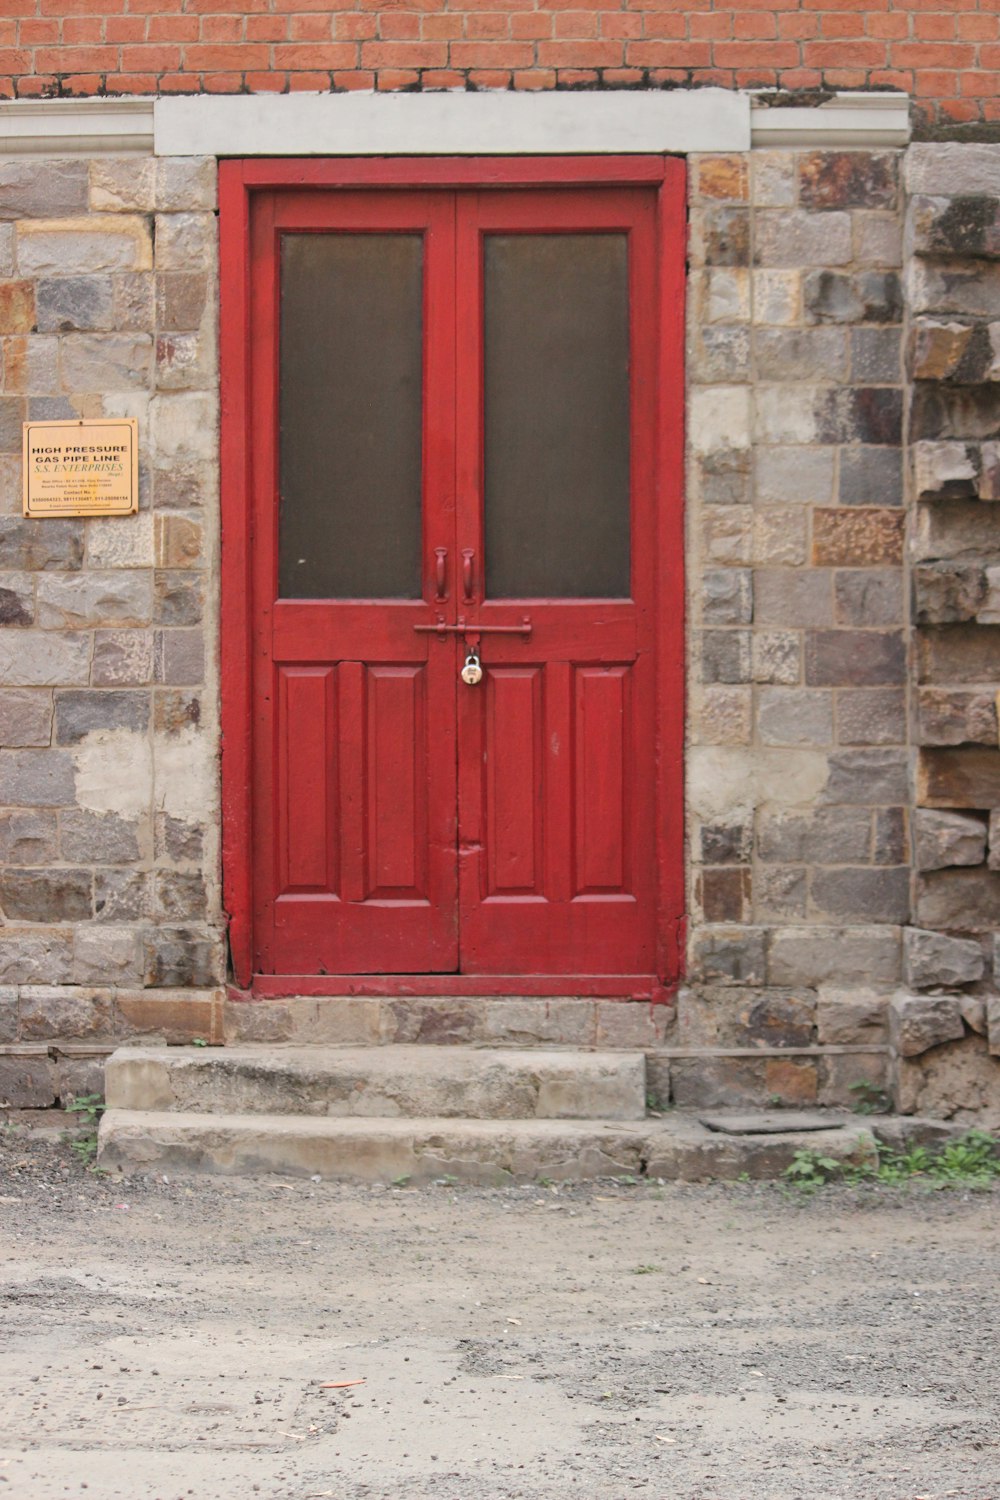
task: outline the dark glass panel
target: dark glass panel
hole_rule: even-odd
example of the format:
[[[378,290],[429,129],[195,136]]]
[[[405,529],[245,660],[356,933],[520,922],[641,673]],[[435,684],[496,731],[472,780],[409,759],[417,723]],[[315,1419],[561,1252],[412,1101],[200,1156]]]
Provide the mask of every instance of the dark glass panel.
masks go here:
[[[628,272],[625,234],[488,235],[485,247],[485,540],[487,593],[492,597],[628,597],[630,590],[630,469]]]
[[[421,586],[422,440],[422,238],[417,234],[285,234],[281,245],[279,593],[285,598],[420,597]]]

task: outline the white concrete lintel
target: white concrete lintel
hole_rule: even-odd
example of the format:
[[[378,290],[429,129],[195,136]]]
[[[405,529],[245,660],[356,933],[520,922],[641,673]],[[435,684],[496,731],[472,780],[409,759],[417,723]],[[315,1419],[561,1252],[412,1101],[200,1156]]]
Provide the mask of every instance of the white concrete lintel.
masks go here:
[[[750,96],[710,87],[702,90],[594,91],[370,93],[163,97],[155,102],[155,150],[158,155],[237,156],[474,155],[741,152],[750,147]]]
[[[843,92],[813,107],[768,105],[757,99],[751,100],[751,131],[753,147],[781,148],[842,146],[867,148],[905,146],[910,140],[909,97],[903,93]]]
[[[59,156],[147,153],[153,150],[153,99],[145,97],[122,98],[52,99],[28,99],[0,102],[0,156],[29,154]]]

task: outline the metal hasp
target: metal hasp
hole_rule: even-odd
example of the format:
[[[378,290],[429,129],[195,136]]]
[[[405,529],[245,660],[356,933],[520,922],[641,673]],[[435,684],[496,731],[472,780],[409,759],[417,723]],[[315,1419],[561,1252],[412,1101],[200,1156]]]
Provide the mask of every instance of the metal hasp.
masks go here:
[[[448,634],[459,634],[467,636],[478,636],[482,634],[520,634],[526,637],[532,634],[533,627],[529,616],[524,616],[520,624],[512,625],[480,624],[466,621],[460,618],[457,624],[446,623],[440,615],[435,624],[417,624],[412,627],[416,633],[435,633],[443,637]]]

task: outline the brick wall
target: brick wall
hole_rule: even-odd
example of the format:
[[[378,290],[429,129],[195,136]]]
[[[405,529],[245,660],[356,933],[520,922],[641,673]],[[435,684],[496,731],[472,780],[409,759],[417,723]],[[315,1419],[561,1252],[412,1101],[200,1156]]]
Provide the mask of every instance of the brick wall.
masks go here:
[[[794,90],[837,89],[900,89],[912,94],[919,117],[930,131],[1000,122],[1000,5],[997,0],[649,0],[399,0],[359,0],[339,7],[310,0],[34,0],[5,0],[0,9],[0,95],[188,92],[230,93],[296,89],[521,88],[721,85],[725,87]]]

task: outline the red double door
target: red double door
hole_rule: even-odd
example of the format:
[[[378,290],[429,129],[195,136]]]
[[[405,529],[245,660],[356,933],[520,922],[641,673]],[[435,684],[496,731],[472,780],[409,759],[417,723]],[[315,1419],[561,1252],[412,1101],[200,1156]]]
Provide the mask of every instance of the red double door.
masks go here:
[[[616,976],[637,985],[657,973],[655,548],[656,193],[641,189],[359,191],[304,189],[256,193],[250,219],[254,790],[253,799],[254,969],[258,975]],[[481,681],[463,681],[464,664],[481,664]]]

